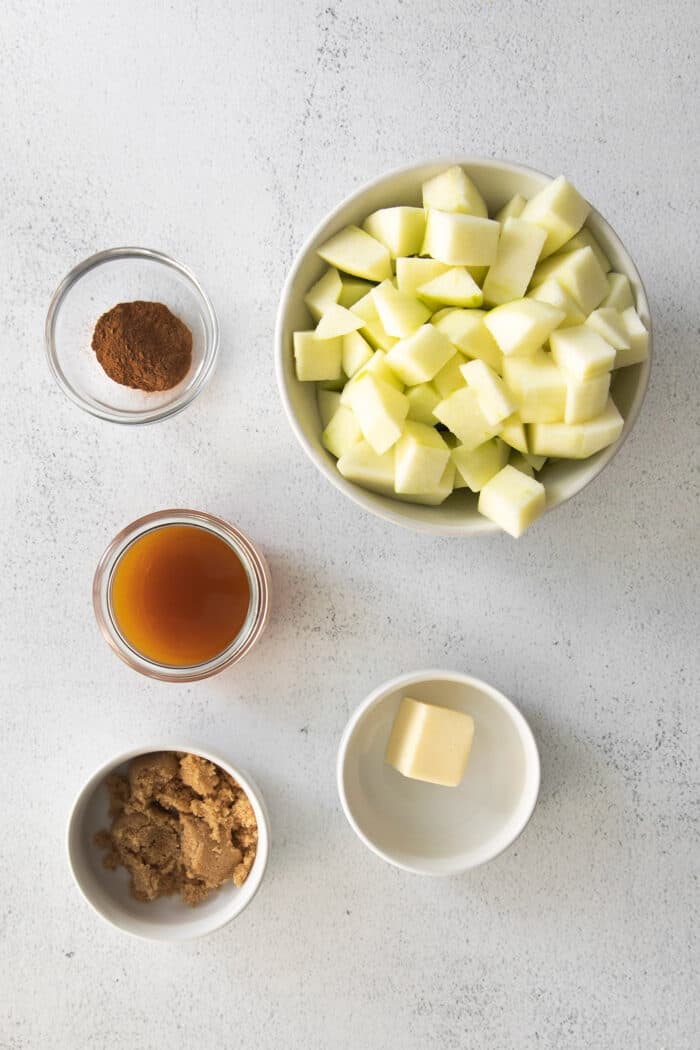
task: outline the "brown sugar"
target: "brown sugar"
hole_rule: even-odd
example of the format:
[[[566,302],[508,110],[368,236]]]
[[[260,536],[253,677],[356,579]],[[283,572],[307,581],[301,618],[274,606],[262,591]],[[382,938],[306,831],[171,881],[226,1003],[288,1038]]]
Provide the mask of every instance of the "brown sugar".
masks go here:
[[[162,752],[140,756],[131,761],[126,776],[112,775],[107,780],[110,802],[111,827],[96,834],[95,844],[106,851],[103,861],[106,868],[125,867],[130,874],[132,895],[138,900],[149,901],[179,893],[188,904],[195,905],[228,881],[240,886],[245,882],[255,859],[258,839],[257,821],[249,799],[233,777],[200,756],[175,752]]]
[[[119,384],[149,392],[164,391],[176,386],[190,370],[192,359],[192,331],[162,303],[145,301],[121,302],[101,316],[95,326],[91,345],[99,363],[110,378]]]

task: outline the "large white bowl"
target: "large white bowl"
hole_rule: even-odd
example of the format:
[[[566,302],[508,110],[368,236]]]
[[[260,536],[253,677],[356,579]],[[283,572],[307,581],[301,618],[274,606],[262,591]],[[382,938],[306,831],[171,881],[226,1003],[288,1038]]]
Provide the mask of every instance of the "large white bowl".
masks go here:
[[[337,769],[338,790],[345,815],[356,834],[378,856],[397,867],[417,874],[439,876],[457,875],[490,861],[503,851],[522,833],[535,807],[540,785],[540,761],[534,737],[522,714],[505,696],[489,685],[463,673],[428,670],[400,676],[377,688],[356,710],[345,729],[338,752]],[[464,778],[457,787],[445,787],[408,779],[384,762],[384,754],[401,698],[406,696],[469,713],[474,718],[475,730],[471,754]]]
[[[327,239],[349,223],[359,224],[375,209],[402,204],[420,205],[422,182],[453,164],[461,164],[480,190],[492,214],[518,191],[529,198],[550,181],[551,176],[527,167],[483,158],[456,157],[413,165],[389,172],[360,188],[324,218],[300,250],[283,289],[276,324],[275,349],[278,386],[289,421],[304,451],[326,478],[352,500],[383,519],[413,529],[436,534],[464,536],[498,532],[497,526],[477,513],[476,496],[462,489],[437,508],[396,501],[369,491],[343,478],[337,469],[335,460],[322,446],[315,384],[298,382],[295,375],[291,333],[311,327],[311,320],[303,298],[326,267],[315,251]],[[560,461],[547,464],[540,475],[547,490],[547,509],[553,509],[579,492],[602,471],[618,451],[636,421],[646,392],[651,361],[620,370],[613,378],[612,395],[625,420],[624,432],[616,443],[585,461]],[[643,284],[634,263],[613,229],[598,212],[593,209],[586,224],[597,238],[616,271],[627,275],[633,288],[640,317],[651,332],[649,307]]]
[[[101,917],[126,933],[147,939],[176,942],[187,940],[211,933],[234,919],[250,903],[260,886],[266,869],[269,849],[269,822],[263,798],[251,778],[219,755],[185,744],[178,743],[139,748],[120,755],[101,766],[92,776],[78,794],[69,819],[67,838],[68,861],[75,881],[86,900]],[[257,820],[259,840],[254,865],[241,888],[231,884],[224,885],[196,907],[189,906],[178,897],[164,898],[151,902],[138,901],[131,896],[126,869],[108,870],[102,864],[104,852],[94,844],[95,833],[109,825],[107,778],[112,773],[126,773],[129,761],[136,757],[160,751],[177,751],[195,754],[207,759],[234,777],[249,798]]]

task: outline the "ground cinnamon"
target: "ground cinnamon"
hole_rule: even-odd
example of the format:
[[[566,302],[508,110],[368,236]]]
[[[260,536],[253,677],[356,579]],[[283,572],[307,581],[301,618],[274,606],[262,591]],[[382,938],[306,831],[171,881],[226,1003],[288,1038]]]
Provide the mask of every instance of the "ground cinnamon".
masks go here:
[[[109,377],[119,384],[151,392],[168,390],[181,381],[190,369],[192,358],[192,334],[189,328],[161,302],[133,301],[118,304],[98,319],[92,338],[92,348],[100,364]]]

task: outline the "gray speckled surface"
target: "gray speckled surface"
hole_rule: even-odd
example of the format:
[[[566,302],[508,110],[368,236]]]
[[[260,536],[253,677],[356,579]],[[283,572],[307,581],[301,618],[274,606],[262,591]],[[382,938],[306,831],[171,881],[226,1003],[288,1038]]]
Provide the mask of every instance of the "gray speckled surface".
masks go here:
[[[0,418],[2,461],[2,770],[0,1044],[3,1050],[212,1046],[469,1050],[531,1047],[691,1050],[700,1024],[693,974],[697,959],[698,457],[698,6],[693,0],[669,4],[403,2],[53,3],[29,0],[4,6],[0,72],[1,344],[8,375]],[[605,474],[580,497],[544,520],[522,540],[436,541],[383,526],[325,485],[295,444],[275,392],[271,340],[278,294],[288,265],[310,226],[358,183],[397,163],[459,151],[507,157],[570,176],[618,230],[637,262],[649,291],[656,330],[656,360],[647,402],[635,432]],[[462,668],[490,680],[522,705],[540,741],[544,774],[540,805],[522,840],[497,862],[464,878],[434,882],[400,874],[369,855],[344,822],[334,789],[334,751],[348,713],[374,685],[395,674],[431,664]],[[275,837],[269,877],[251,909],[206,942],[170,947],[130,940],[94,918],[71,883],[62,844],[71,799],[94,766],[120,750],[161,735],[189,737],[219,747],[258,777],[271,808]],[[68,267],[92,251],[126,241],[162,248],[191,265],[216,301],[224,333],[221,365],[208,391],[181,417],[135,433],[80,414],[53,385],[43,357],[43,321],[51,292]],[[93,566],[113,533],[140,513],[180,503],[228,516],[258,539],[269,556],[275,585],[273,621],[263,642],[243,664],[214,680],[183,688],[146,682],[119,663],[98,636],[89,600]]]

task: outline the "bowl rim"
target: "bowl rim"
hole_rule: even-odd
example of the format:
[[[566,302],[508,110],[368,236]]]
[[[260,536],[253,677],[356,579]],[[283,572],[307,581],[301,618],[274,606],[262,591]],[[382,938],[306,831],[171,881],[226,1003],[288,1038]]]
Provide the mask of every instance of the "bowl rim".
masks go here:
[[[250,775],[215,752],[191,743],[169,741],[158,746],[139,746],[120,753],[97,767],[74,796],[70,809],[65,834],[65,846],[68,865],[74,882],[82,896],[94,913],[111,926],[131,936],[148,941],[177,942],[191,941],[210,935],[228,924],[245,910],[258,893],[268,866],[271,841],[269,814],[262,793]],[[250,894],[239,907],[233,906],[207,929],[199,931],[189,931],[176,924],[154,923],[147,933],[143,927],[133,928],[127,923],[119,922],[104,912],[87,891],[76,869],[75,860],[78,834],[77,819],[83,805],[110,773],[119,766],[139,756],[164,751],[179,751],[203,757],[234,777],[246,793],[253,807],[258,825],[258,844],[254,863],[244,886],[252,879]],[[237,901],[234,896],[232,906]]]
[[[304,453],[333,486],[357,505],[381,519],[414,532],[444,537],[469,537],[501,534],[499,526],[485,518],[467,525],[427,522],[400,514],[387,505],[392,501],[344,479],[335,466],[310,445],[291,405],[284,366],[287,349],[284,342],[284,326],[298,272],[320,236],[331,236],[339,213],[375,188],[398,177],[429,167],[488,165],[496,170],[514,174],[532,175],[551,180],[553,176],[535,167],[481,155],[452,155],[444,157],[429,158],[392,168],[361,184],[321,218],[299,248],[283,285],[277,312],[274,335],[275,351],[275,372],[279,394],[290,426]],[[580,487],[555,503],[547,505],[545,514],[562,506],[581,492],[596,479],[620,451],[637,421],[648,389],[653,355],[653,327],[648,295],[635,263],[616,231],[602,214],[592,204],[589,216],[593,216],[607,228],[610,238],[638,283],[642,300],[635,305],[648,319],[649,353],[642,369],[632,405],[625,419],[622,433],[616,442],[599,453],[595,472],[586,478]]]
[[[524,832],[532,817],[538,801],[541,782],[541,763],[536,739],[529,724],[518,707],[496,688],[483,680],[460,671],[437,668],[429,668],[400,675],[379,685],[354,710],[344,728],[338,748],[336,764],[336,784],[344,815],[355,833],[368,849],[384,861],[399,869],[413,874],[439,878],[461,875],[491,862],[511,847]],[[479,690],[504,710],[514,725],[525,750],[526,762],[526,789],[522,795],[530,794],[527,809],[518,828],[508,841],[478,862],[471,864],[454,864],[446,870],[440,871],[401,861],[378,845],[361,829],[352,812],[345,787],[344,779],[349,745],[362,721],[370,710],[383,702],[389,694],[423,682],[436,679],[468,686]]]
[[[217,363],[220,347],[220,325],[212,301],[197,277],[189,267],[163,252],[153,249],[134,246],[120,246],[99,251],[85,258],[69,270],[54,291],[47,312],[44,330],[45,351],[50,370],[59,387],[70,401],[92,416],[110,422],[128,426],[146,425],[175,416],[191,404],[207,385]],[[57,359],[55,336],[56,321],[61,307],[72,289],[84,275],[106,262],[131,258],[144,259],[158,263],[176,271],[190,284],[200,299],[211,329],[211,335],[207,342],[201,371],[193,385],[185,389],[175,401],[163,407],[133,415],[129,410],[102,408],[88,402],[67,379]]]

